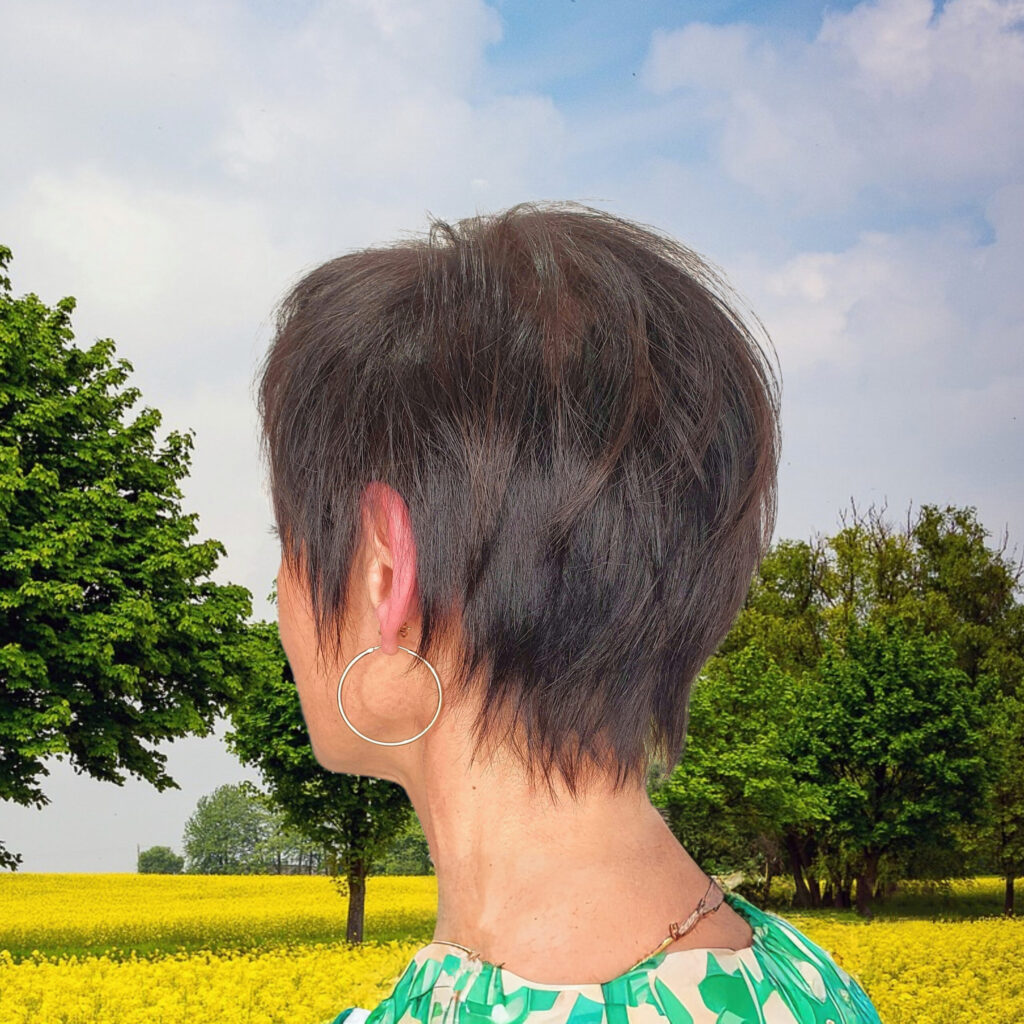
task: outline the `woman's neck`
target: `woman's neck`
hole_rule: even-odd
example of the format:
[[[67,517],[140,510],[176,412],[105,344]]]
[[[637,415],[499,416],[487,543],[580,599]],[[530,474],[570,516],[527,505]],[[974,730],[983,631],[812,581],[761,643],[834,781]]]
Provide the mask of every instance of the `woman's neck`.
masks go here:
[[[658,946],[667,933],[669,922],[686,918],[707,890],[708,878],[671,833],[643,788],[592,790],[575,802],[563,791],[556,802],[544,787],[534,788],[511,763],[468,765],[446,757],[403,782],[423,826],[438,879],[438,912],[434,938],[460,943],[521,976],[542,983],[607,981]],[[737,947],[749,944],[749,927],[727,906],[709,916],[669,949],[711,945]]]

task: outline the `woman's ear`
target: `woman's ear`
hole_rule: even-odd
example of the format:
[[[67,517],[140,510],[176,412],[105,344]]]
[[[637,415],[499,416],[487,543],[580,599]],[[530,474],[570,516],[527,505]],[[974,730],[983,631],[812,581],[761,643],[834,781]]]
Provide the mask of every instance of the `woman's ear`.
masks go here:
[[[364,490],[362,503],[364,528],[368,549],[367,580],[370,602],[376,611],[380,627],[380,645],[384,653],[392,654],[398,651],[399,630],[403,623],[415,614],[416,578],[416,548],[408,508],[400,494],[388,485],[374,480]]]

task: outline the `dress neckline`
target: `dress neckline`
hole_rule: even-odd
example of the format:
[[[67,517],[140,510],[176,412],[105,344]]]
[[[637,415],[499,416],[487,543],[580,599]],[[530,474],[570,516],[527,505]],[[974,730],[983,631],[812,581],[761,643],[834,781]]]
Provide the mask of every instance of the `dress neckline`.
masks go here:
[[[751,944],[740,948],[707,946],[657,952],[612,978],[602,982],[540,982],[524,976],[500,964],[496,964],[444,942],[432,940],[415,954],[414,959],[418,965],[427,959],[442,961],[450,957],[463,968],[473,968],[499,974],[503,990],[508,991],[523,987],[531,989],[549,991],[564,990],[595,993],[637,975],[644,975],[652,971],[673,973],[696,965],[702,972],[710,954],[726,969],[741,962],[754,963],[763,941],[763,932],[756,918],[756,908],[737,893],[724,892],[724,900],[748,923],[752,931]]]

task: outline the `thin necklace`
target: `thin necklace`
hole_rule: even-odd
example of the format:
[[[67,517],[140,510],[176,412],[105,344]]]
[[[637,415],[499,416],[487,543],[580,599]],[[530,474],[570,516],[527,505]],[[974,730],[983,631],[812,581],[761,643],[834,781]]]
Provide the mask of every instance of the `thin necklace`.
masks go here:
[[[724,899],[724,892],[712,878],[706,893],[701,898],[693,912],[682,922],[670,922],[668,936],[661,942],[657,948],[636,962],[629,970],[633,970],[642,963],[659,953],[674,941],[684,935],[692,929],[702,917],[719,909]]]
[[[701,898],[693,912],[682,922],[673,922],[669,924],[667,937],[651,952],[642,957],[623,973],[627,973],[659,953],[674,941],[690,931],[702,917],[719,909],[724,899],[724,892],[712,878],[706,893]],[[449,940],[433,939],[432,942],[453,946],[462,950],[473,960],[482,959],[482,954],[463,945]]]

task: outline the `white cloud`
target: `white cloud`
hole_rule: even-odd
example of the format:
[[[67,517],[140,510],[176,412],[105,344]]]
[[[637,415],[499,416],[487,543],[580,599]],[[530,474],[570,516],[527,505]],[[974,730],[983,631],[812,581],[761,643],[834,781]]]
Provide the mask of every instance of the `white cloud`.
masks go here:
[[[805,251],[775,264],[753,254],[735,263],[733,276],[770,330],[785,368],[796,374],[827,364],[858,371],[883,363],[913,372],[919,387],[925,381],[976,387],[1008,373],[1024,373],[1024,350],[1017,341],[1024,333],[1024,298],[1016,284],[1024,248],[1024,186],[1015,185],[999,190],[988,206],[994,237],[979,239],[977,229],[955,221],[930,229],[863,233],[854,245],[839,251]]]
[[[897,516],[909,501],[975,505],[988,529],[999,535],[1007,524],[1019,544],[1020,507],[1024,507],[1024,345],[1024,299],[1018,285],[1024,242],[1024,186],[1002,188],[988,206],[994,236],[990,241],[960,223],[897,233],[865,232],[852,247],[831,251],[807,251],[775,263],[755,254],[734,263],[732,279],[760,315],[778,351],[783,380],[783,467],[780,483],[780,536],[794,536],[793,523],[811,520],[826,531],[852,495],[861,503],[886,499]]]
[[[955,335],[963,326],[949,305],[945,289],[947,273],[923,259],[929,242],[876,232],[865,233],[854,247],[842,252],[803,252],[778,265],[741,268],[755,297],[754,306],[770,328],[786,367],[793,373],[829,362],[852,370],[882,350],[892,356],[898,352],[925,353],[939,340]],[[962,238],[928,238],[943,247],[944,255],[960,263]]]
[[[654,92],[688,91],[703,114],[713,111],[718,157],[728,174],[763,197],[790,200],[799,208],[820,210],[852,200],[863,189],[873,189],[913,206],[931,199],[944,204],[999,186],[1009,173],[1019,173],[1024,151],[1019,112],[1024,108],[1024,4],[1019,0],[951,0],[937,13],[930,0],[882,0],[827,14],[815,39],[771,42],[748,26],[690,25],[675,31],[654,34],[643,77]]]
[[[693,25],[653,36],[643,79],[676,132],[700,130],[711,143],[707,156],[662,161],[649,199],[663,223],[696,195],[695,225],[716,231],[711,249],[726,253],[727,274],[764,322],[777,348],[783,377],[783,467],[780,488],[780,534],[804,533],[792,525],[810,520],[827,529],[850,496],[901,505],[909,500],[975,504],[993,530],[1017,526],[1024,496],[1020,408],[1024,408],[1024,296],[1018,283],[1024,256],[1024,134],[1018,130],[1024,102],[1024,3],[987,0],[952,0],[937,11],[926,0],[882,0],[827,15],[814,39],[780,38],[748,25]],[[843,224],[834,242],[813,242],[828,231],[813,225]],[[681,237],[688,238],[688,225],[676,221]]]
[[[343,0],[315,5],[291,27],[274,26],[240,5],[182,4],[172,16],[127,3],[81,5],[51,1],[9,4],[0,45],[0,69],[19,88],[0,91],[0,130],[20,144],[0,168],[0,214],[18,266],[30,267],[33,289],[89,296],[98,333],[130,334],[152,351],[177,350],[177,369],[198,344],[207,357],[235,331],[249,339],[255,310],[263,317],[299,269],[341,250],[392,238],[396,232],[425,226],[426,214],[461,215],[470,194],[489,207],[519,198],[560,172],[564,126],[556,106],[544,95],[496,95],[479,86],[485,50],[500,38],[501,20],[482,0]]]
[[[200,356],[218,363],[217,352],[236,342],[238,331],[265,318],[267,296],[295,266],[296,254],[268,243],[272,236],[267,211],[251,200],[223,198],[200,190],[173,190],[106,175],[94,166],[40,173],[27,182],[7,220],[8,229],[33,248],[48,253],[53,275],[88,297],[91,333],[116,333],[129,348],[170,374],[169,384],[180,374],[182,384],[195,384],[194,361]],[[212,371],[218,376],[224,367],[217,364]]]

